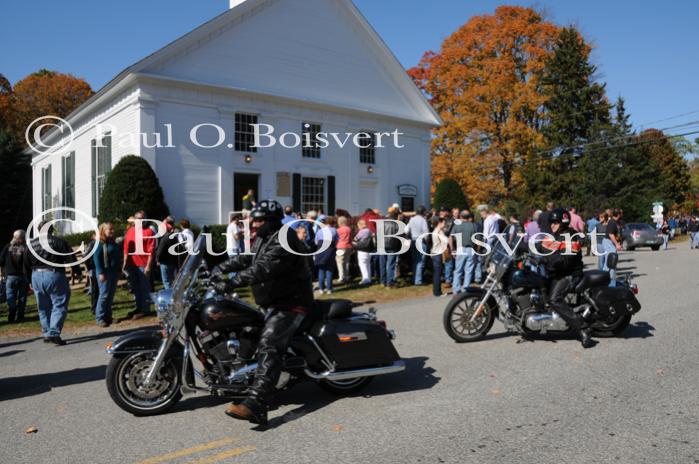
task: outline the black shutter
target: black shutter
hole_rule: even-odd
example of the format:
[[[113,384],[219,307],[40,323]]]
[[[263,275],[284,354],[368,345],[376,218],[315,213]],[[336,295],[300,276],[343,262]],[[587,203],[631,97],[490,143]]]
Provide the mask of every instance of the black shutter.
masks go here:
[[[293,198],[293,208],[295,212],[301,212],[301,174],[293,174],[292,188],[293,194],[292,192]]]
[[[327,205],[328,209],[327,214],[331,216],[335,214],[335,176],[328,176],[327,181],[328,185],[327,186]]]
[[[97,185],[96,181],[97,173],[97,152],[96,141],[94,138],[91,142],[91,187],[92,213],[92,217],[97,217]]]

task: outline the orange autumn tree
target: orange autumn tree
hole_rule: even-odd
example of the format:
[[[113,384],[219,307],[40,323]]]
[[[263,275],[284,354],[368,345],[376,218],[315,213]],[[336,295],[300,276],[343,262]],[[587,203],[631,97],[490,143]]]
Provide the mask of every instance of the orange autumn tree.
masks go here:
[[[520,180],[518,168],[523,158],[540,146],[543,140],[540,132],[544,100],[540,77],[547,56],[551,53],[560,29],[554,24],[544,21],[541,14],[530,8],[503,6],[497,8],[494,14],[474,17],[445,40],[439,53],[427,52],[418,65],[407,72],[427,96],[444,121],[444,125],[435,130],[432,148],[433,158],[432,166],[434,183],[445,177],[456,178],[469,199],[479,202],[503,203]]]
[[[25,145],[25,131],[28,125],[36,118],[47,115],[54,115],[64,118],[86,100],[94,93],[89,84],[83,80],[70,75],[47,70],[40,70],[17,82],[11,90],[7,89],[0,101],[0,116],[11,129],[17,141]]]

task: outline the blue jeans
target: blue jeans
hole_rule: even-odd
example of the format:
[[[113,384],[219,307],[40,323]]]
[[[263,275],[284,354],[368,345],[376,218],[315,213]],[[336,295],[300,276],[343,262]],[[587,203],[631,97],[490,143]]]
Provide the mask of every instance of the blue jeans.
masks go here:
[[[95,310],[96,322],[112,322],[112,308],[114,296],[116,290],[118,279],[120,273],[117,271],[108,271],[103,274],[105,278],[104,282],[99,281],[99,276],[97,276],[99,289],[99,295]]]
[[[607,271],[609,272],[611,281],[609,286],[613,287],[616,286],[616,269],[610,269],[607,264],[607,260],[608,254],[612,253],[616,254],[617,252],[616,248],[611,240],[605,238],[602,242],[600,249],[597,251],[600,253],[606,253],[598,258],[598,265],[600,270]]]
[[[455,262],[454,258],[449,260],[443,263],[444,275],[444,282],[451,283],[452,281]]]
[[[441,288],[441,277],[443,265],[441,253],[437,255],[431,257],[433,266],[433,296],[441,296],[442,293]]]
[[[397,259],[397,255],[380,255],[380,283],[385,285],[394,284],[396,283],[395,276],[395,271]]]
[[[455,267],[455,272],[452,286],[454,293],[457,293],[468,288],[473,280],[478,257],[475,253],[472,247],[461,247],[455,257],[456,262]]]
[[[24,314],[26,305],[28,285],[23,276],[13,275],[8,275],[6,279],[6,293],[9,312],[8,319],[9,322],[20,321],[24,319]]]
[[[136,310],[145,314],[149,312],[150,310],[149,298],[150,286],[149,278],[145,274],[145,267],[127,266],[126,269],[128,275],[128,279],[135,299]]]
[[[173,265],[160,264],[161,277],[163,283],[164,289],[171,289],[173,284],[177,269],[177,267]]]
[[[412,269],[414,276],[414,285],[422,285],[423,281],[423,274],[427,258],[425,254],[421,253],[417,246],[417,241],[413,240],[411,244],[412,260]],[[426,248],[424,241],[421,244],[422,251],[424,252]]]
[[[327,265],[318,265],[318,279],[319,287],[321,291],[325,290],[332,291],[333,289],[332,284],[333,276],[333,272],[332,263]]]
[[[70,299],[70,290],[68,281],[62,269],[58,272],[48,271],[36,271],[32,272],[32,285],[35,294],[43,337],[56,337],[60,336],[68,311],[68,307]]]

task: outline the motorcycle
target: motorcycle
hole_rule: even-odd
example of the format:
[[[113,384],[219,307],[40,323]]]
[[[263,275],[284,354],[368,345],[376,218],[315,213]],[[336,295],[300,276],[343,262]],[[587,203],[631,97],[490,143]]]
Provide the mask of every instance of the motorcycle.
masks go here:
[[[109,344],[106,350],[112,357],[106,371],[107,389],[114,402],[124,410],[138,416],[161,414],[173,407],[184,395],[203,392],[211,395],[242,398],[251,384],[257,367],[255,360],[257,346],[265,321],[265,312],[234,295],[217,295],[206,277],[207,265],[204,258],[205,243],[203,234],[195,241],[194,252],[188,255],[170,290],[161,290],[154,298],[162,330],[142,330],[130,333]],[[376,311],[353,312],[354,305],[348,300],[318,300],[312,314],[307,316],[284,356],[284,367],[276,389],[290,388],[296,381],[309,380],[317,382],[319,386],[335,394],[349,394],[364,388],[374,377],[403,371],[405,367],[392,343],[395,335],[376,315]],[[197,369],[192,359],[199,361]]]
[[[535,256],[509,252],[501,242],[497,242],[486,260],[487,277],[481,287],[470,287],[453,297],[445,309],[443,316],[443,324],[446,332],[454,341],[462,343],[480,340],[489,333],[497,316],[508,331],[528,336],[567,332],[569,328],[564,319],[549,305],[547,296],[550,280],[543,275],[539,261]],[[617,280],[614,286],[610,286],[611,279],[607,271],[586,271],[566,300],[573,310],[591,323],[594,337],[611,337],[619,335],[627,328],[633,315],[640,311],[641,306],[636,297],[639,288],[627,276],[625,280]]]

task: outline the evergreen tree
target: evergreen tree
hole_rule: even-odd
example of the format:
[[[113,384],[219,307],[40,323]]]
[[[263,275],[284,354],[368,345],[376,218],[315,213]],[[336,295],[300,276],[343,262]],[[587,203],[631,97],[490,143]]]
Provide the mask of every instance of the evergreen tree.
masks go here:
[[[10,240],[13,231],[19,229],[26,229],[32,218],[32,174],[30,157],[22,153],[21,149],[10,130],[0,127],[0,173],[2,173],[2,187],[0,191],[0,238],[0,245]]]
[[[462,190],[457,181],[451,178],[445,178],[438,183],[435,190],[433,205],[437,208],[443,208],[441,207],[452,209],[452,208],[467,209],[468,207],[468,203],[464,195]]]
[[[149,218],[161,220],[169,214],[169,209],[165,202],[163,193],[157,177],[147,161],[140,157],[133,155],[129,155],[122,158],[116,165],[108,177],[100,201],[99,222],[110,222],[123,223],[136,212],[141,210],[145,211]]]
[[[560,32],[552,54],[547,61],[543,71],[542,83],[547,100],[544,105],[546,121],[542,128],[547,152],[533,160],[525,170],[530,184],[530,192],[541,195],[542,192],[531,192],[535,189],[543,189],[543,195],[561,204],[568,204],[575,201],[574,187],[586,173],[578,168],[585,150],[584,145],[593,142],[603,143],[609,123],[609,107],[605,95],[605,86],[594,81],[596,67],[589,62],[590,48],[574,27],[567,27]]]

